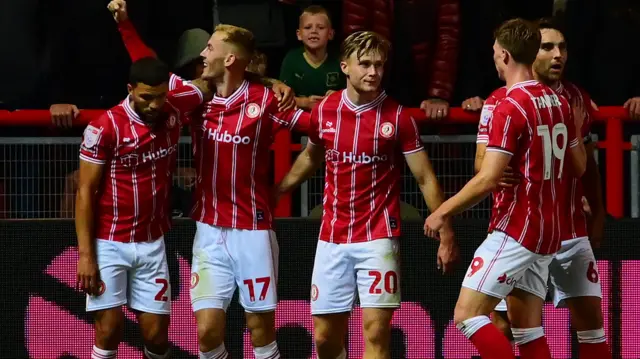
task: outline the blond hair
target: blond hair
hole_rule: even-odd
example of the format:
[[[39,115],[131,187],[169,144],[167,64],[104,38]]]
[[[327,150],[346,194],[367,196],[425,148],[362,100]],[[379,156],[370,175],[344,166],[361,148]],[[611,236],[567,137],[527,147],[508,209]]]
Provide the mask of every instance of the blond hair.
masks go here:
[[[390,42],[381,35],[372,31],[359,31],[348,36],[343,42],[341,46],[341,57],[344,61],[356,52],[356,56],[359,60],[364,55],[373,52],[377,52],[386,59],[390,50],[391,46]]]
[[[213,32],[225,34],[222,41],[231,45],[238,51],[238,56],[244,60],[250,61],[255,51],[255,39],[252,32],[244,28],[227,24],[218,24]]]

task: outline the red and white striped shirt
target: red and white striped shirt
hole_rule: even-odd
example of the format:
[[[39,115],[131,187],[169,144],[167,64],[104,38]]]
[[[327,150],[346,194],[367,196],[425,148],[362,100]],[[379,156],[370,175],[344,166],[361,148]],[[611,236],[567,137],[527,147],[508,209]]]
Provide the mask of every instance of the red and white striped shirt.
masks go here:
[[[489,139],[486,151],[498,151],[512,155],[510,166],[520,174],[521,182],[512,188],[502,189],[506,194],[495,199],[489,231],[499,230],[514,238],[530,251],[542,254],[553,254],[559,249],[563,226],[568,222],[569,204],[564,201],[573,177],[567,170],[571,160],[567,151],[578,145],[572,113],[568,101],[548,87],[536,81],[527,81],[516,84],[508,90],[505,98],[499,102],[493,113],[489,126]]]
[[[80,153],[81,160],[105,166],[96,212],[95,234],[96,238],[121,242],[140,242],[158,239],[170,228],[170,206],[168,200],[176,158],[183,114],[199,106],[203,100],[203,94],[194,86],[183,86],[168,93],[161,121],[155,128],[146,125],[131,106],[129,97],[89,124],[84,133]]]
[[[563,226],[563,230],[562,240],[568,240],[588,236],[587,217],[583,210],[582,199],[584,193],[581,179],[574,177],[570,184],[570,189],[567,193],[566,203],[571,203],[569,216],[570,220],[569,225]],[[575,98],[583,102],[583,106],[587,111],[581,130],[585,144],[591,142],[591,129],[594,109],[591,104],[591,99],[587,93],[575,85],[567,81],[561,81],[555,92],[565,97],[570,101]]]
[[[357,243],[383,238],[398,237],[401,233],[399,196],[402,183],[403,155],[424,150],[415,122],[401,106],[383,92],[372,102],[358,106],[354,104],[347,98],[346,90],[333,93],[312,110],[309,134],[309,142],[324,148],[326,164],[322,225],[318,239],[335,243]]]
[[[299,110],[278,112],[278,101],[271,90],[262,85],[245,81],[230,97],[224,98],[215,96],[211,101],[205,104],[202,118],[193,117],[192,130],[198,134],[199,138],[195,146],[198,155],[195,203],[191,216],[194,220],[217,226],[242,229],[261,230],[272,228],[272,213],[271,202],[272,184],[269,180],[270,176],[270,147],[273,142],[273,136],[276,130],[297,128],[298,124],[307,126],[309,114]]]
[[[480,144],[484,144],[488,143],[489,136],[488,133],[489,127],[489,123],[496,105],[501,100],[506,96],[507,90],[506,85],[497,89],[490,94],[484,102],[481,112],[480,119],[478,126],[477,138],[476,143]]]

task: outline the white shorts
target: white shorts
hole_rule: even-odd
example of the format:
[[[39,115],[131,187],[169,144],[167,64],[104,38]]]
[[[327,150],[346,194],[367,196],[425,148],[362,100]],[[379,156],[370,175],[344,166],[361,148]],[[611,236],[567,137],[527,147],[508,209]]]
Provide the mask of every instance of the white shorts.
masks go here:
[[[550,275],[549,287],[554,303],[555,307],[565,307],[564,300],[568,298],[589,296],[602,298],[602,291],[597,264],[594,254],[587,236],[562,242],[561,250],[556,254],[549,267]]]
[[[100,239],[96,240],[96,252],[101,281],[100,288],[101,295],[95,296],[87,295],[86,311],[94,311],[113,308],[126,304],[132,309],[146,313],[161,314],[170,314],[171,306],[171,290],[169,273],[166,256],[164,239],[162,237],[154,241],[125,243]]]
[[[566,307],[564,300],[568,298],[592,296],[602,298],[602,292],[597,263],[589,241],[587,237],[582,237],[563,242],[559,251],[552,260],[549,266],[549,291],[553,299],[555,307]],[[507,311],[507,307],[504,300],[494,309],[497,311]]]
[[[194,238],[191,283],[190,289],[192,307],[194,312],[203,309],[222,309],[226,311],[238,286],[240,291],[239,301],[247,312],[266,312],[275,310],[277,305],[277,272],[279,249],[275,234],[272,230],[247,230],[217,227],[196,221],[197,230]]]
[[[312,278],[311,297],[311,311],[313,315],[350,312],[353,307],[357,290],[360,301],[360,306],[364,308],[399,308],[401,299],[400,282],[399,249],[398,240],[385,238],[361,243],[340,244],[318,241]]]
[[[531,252],[505,233],[498,231],[492,231],[476,251],[471,264],[461,286],[498,298],[503,299],[515,288],[521,289],[544,299],[546,298],[548,273],[548,267],[554,255],[542,255]]]

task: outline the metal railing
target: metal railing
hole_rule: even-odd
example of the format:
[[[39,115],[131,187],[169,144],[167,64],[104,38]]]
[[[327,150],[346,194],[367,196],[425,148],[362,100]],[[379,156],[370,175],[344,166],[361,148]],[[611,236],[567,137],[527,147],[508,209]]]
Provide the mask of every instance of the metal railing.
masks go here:
[[[3,157],[0,168],[4,176],[0,181],[0,213],[6,218],[51,218],[68,217],[72,212],[72,199],[68,196],[75,180],[73,174],[77,166],[77,161],[79,138],[5,138],[0,139],[0,153]],[[631,215],[640,216],[638,193],[639,188],[637,153],[639,141],[637,137],[632,137],[632,142],[625,142],[623,126],[628,119],[627,111],[620,107],[601,107],[594,120],[605,125],[597,148],[604,150],[605,172],[603,176],[606,184],[605,193],[607,212],[617,219],[625,215],[625,195],[624,165],[625,151],[631,151]],[[452,136],[427,136],[428,146],[438,174],[446,173],[448,177],[442,179],[447,195],[455,193],[473,173],[473,152],[469,135],[462,135],[460,146],[451,146]],[[274,153],[274,182],[281,180],[290,167],[295,156],[302,148],[301,144],[292,142],[292,134],[286,131],[281,131],[276,134],[272,149]],[[12,112],[0,110],[0,126],[51,126],[50,113],[45,110],[21,110]],[[452,108],[448,119],[441,122],[443,126],[461,124],[476,124],[479,114],[466,112],[458,108]],[[306,209],[301,207],[303,215],[309,212],[317,202],[318,186],[316,176],[306,187]],[[424,213],[424,206],[410,186],[416,182],[407,181],[402,199]],[[73,125],[82,126],[103,113],[103,110],[82,110]],[[280,200],[275,214],[279,217],[291,216],[293,206],[289,195]],[[191,153],[188,144],[189,138],[184,138],[182,144],[188,146],[180,151],[180,161],[187,169]],[[457,148],[458,154],[454,159],[441,160],[443,151]],[[468,215],[474,217],[483,217],[485,208],[481,205]],[[417,109],[410,109],[419,122],[426,121],[423,112]],[[178,172],[177,185],[189,176],[189,172]],[[54,149],[50,146],[68,141],[62,148]]]

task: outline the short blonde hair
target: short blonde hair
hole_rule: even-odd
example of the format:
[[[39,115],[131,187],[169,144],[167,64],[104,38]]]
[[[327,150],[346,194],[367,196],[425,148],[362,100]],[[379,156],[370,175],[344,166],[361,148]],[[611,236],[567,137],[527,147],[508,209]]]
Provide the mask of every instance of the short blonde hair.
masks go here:
[[[238,56],[247,61],[250,61],[255,51],[255,39],[253,33],[247,29],[229,24],[218,24],[213,32],[217,33],[221,33],[225,35],[223,41],[235,47],[239,52]]]
[[[359,60],[364,55],[373,52],[379,52],[386,60],[391,47],[390,42],[381,35],[372,31],[359,31],[348,36],[343,42],[341,46],[341,58],[345,60],[350,57],[354,52]]]

